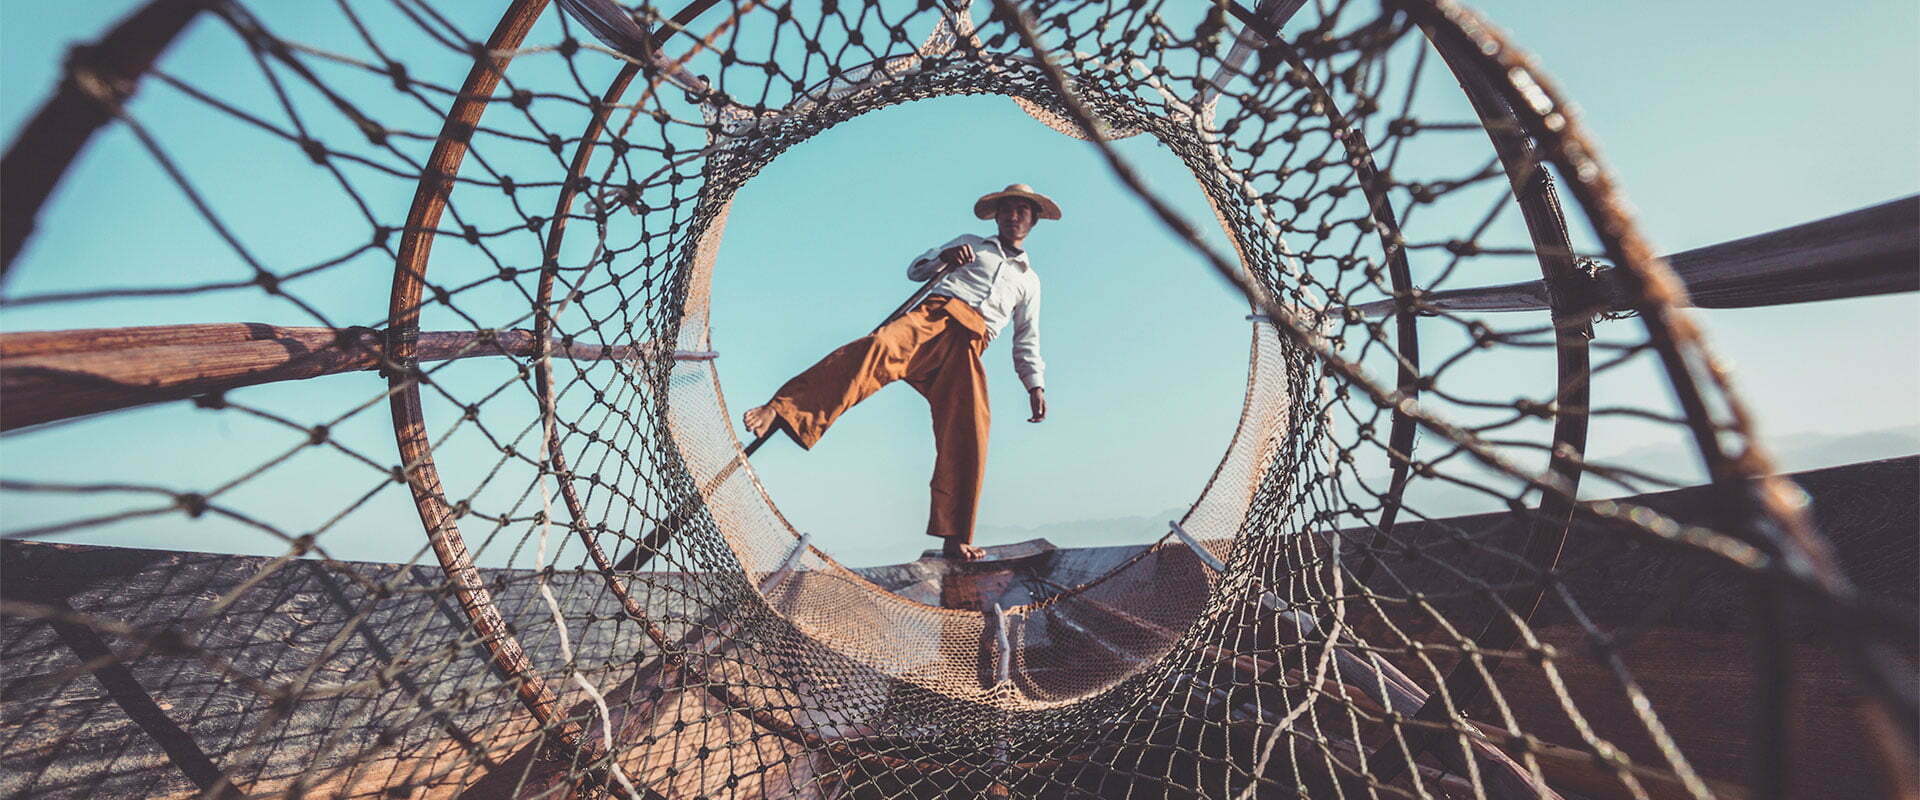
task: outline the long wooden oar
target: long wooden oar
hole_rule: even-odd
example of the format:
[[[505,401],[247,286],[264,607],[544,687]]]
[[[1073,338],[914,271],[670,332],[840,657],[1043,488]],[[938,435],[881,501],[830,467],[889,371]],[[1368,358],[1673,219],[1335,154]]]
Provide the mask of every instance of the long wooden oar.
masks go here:
[[[654,556],[683,522],[685,516],[700,498],[706,496],[731,475],[764,444],[778,432],[779,428],[776,424],[746,445],[741,454],[731,461],[701,487],[700,491],[675,508],[654,530],[640,540],[635,549],[621,558],[613,567],[618,571],[636,571]],[[958,266],[947,263],[874,328],[870,335],[903,316],[927,298],[937,283]]]

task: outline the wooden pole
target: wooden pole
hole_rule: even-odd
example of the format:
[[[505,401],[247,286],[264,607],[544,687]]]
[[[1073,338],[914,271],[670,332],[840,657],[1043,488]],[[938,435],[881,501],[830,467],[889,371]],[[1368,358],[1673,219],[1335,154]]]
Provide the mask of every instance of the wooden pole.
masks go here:
[[[222,392],[251,385],[394,367],[382,332],[368,328],[286,327],[257,323],[200,324],[0,333],[0,392],[7,398],[0,410],[0,431],[123,408]],[[540,338],[526,330],[421,332],[413,356],[415,363],[489,356],[535,357],[541,353]],[[550,354],[576,360],[622,360],[665,356],[685,360],[710,359],[713,353],[670,351],[648,342],[635,345],[605,346],[549,339]]]

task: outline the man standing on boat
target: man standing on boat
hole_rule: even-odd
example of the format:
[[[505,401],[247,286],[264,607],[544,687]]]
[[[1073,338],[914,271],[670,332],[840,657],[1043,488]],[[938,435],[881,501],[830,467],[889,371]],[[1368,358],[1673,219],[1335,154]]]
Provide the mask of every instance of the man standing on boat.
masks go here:
[[[972,561],[985,552],[972,543],[987,454],[990,419],[987,379],[979,355],[1010,321],[1013,325],[1012,361],[1029,395],[1032,423],[1045,420],[1044,363],[1039,353],[1040,281],[1021,245],[1038,219],[1060,220],[1058,204],[1021,183],[980,197],[972,207],[976,218],[994,220],[998,232],[986,237],[965,233],[919,256],[908,265],[907,276],[916,281],[935,279],[924,301],[871,334],[841,347],[783,385],[767,403],[745,412],[745,426],[758,437],[777,427],[804,448],[811,448],[841,414],[888,383],[903,379],[927,398],[932,412],[936,453],[927,534],[944,539],[943,553],[952,558]]]

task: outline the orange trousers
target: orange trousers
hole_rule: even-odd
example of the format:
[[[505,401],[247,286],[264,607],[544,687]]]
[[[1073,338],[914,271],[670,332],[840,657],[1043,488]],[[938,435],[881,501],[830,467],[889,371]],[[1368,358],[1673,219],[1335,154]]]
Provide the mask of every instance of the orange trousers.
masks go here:
[[[887,384],[903,378],[930,402],[936,451],[927,535],[972,542],[987,454],[990,419],[988,387],[980,356],[986,342],[986,326],[978,311],[963,301],[935,295],[872,334],[842,346],[780,387],[769,404],[783,430],[801,447],[811,449],[840,415]]]

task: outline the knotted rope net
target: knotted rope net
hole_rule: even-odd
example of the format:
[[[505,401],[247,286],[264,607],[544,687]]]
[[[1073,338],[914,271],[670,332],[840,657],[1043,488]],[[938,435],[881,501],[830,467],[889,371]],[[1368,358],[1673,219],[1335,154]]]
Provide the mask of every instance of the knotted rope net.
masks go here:
[[[1821,773],[1788,754],[1789,709],[1769,698],[1811,667],[1788,631],[1826,630],[1823,668],[1858,687],[1857,747],[1903,770],[1913,721],[1911,625],[1850,585],[1789,482],[1774,478],[1739,403],[1686,315],[1683,292],[1641,239],[1580,124],[1541,72],[1470,12],[1446,2],[715,2],[668,10],[584,0],[498,4],[341,1],[333,5],[155,3],[149,12],[199,20],[143,77],[114,79],[110,46],[76,51],[66,78],[171,184],[227,256],[188,273],[120,281],[79,270],[9,274],[10,327],[96,327],[89,337],[13,334],[6,350],[14,449],[119,441],[132,415],[192,417],[139,444],[215,464],[225,481],[181,486],[146,458],[8,468],[9,538],[46,538],[182,519],[275,537],[277,558],[150,556],[81,576],[67,550],[9,551],[9,646],[34,673],[14,684],[3,748],[9,791],[213,796],[1052,797],[1695,797],[1780,791]],[[1243,415],[1214,474],[1172,534],[1115,565],[1052,570],[1048,590],[1017,607],[951,608],[918,601],[814,547],[783,518],[742,454],[711,352],[711,276],[735,193],[790,147],[857,116],[906,102],[1000,94],[1060,133],[1087,139],[1194,250],[1193,280],[1230,280],[1246,297],[1250,362]],[[1743,753],[1674,730],[1697,707],[1672,685],[1642,686],[1687,629],[1742,661]],[[1232,248],[1222,252],[1137,179],[1109,141],[1150,137],[1190,169]],[[397,499],[414,504],[426,536],[406,564],[344,562],[328,551]],[[186,733],[153,753],[97,756],[119,732],[57,708],[114,678],[129,716]],[[1497,317],[1423,307],[1425,292],[1542,278],[1551,312]],[[1629,435],[1683,444],[1698,469],[1588,454],[1590,438]],[[310,167],[291,185],[258,185],[195,139]],[[241,225],[249,197],[297,197],[329,225]],[[1592,274],[1602,264],[1630,276],[1632,320],[1604,320]],[[210,420],[247,429],[262,449],[194,453],[191,431]],[[1707,518],[1658,502],[1574,500],[1645,495],[1694,483]],[[227,369],[218,359],[266,343],[270,366]],[[116,604],[101,575],[166,601]],[[61,422],[60,417],[185,397],[193,401]],[[22,398],[49,385],[57,403],[28,420]],[[271,323],[204,318],[210,300]],[[1464,493],[1487,514],[1441,511]]]

